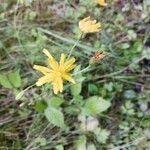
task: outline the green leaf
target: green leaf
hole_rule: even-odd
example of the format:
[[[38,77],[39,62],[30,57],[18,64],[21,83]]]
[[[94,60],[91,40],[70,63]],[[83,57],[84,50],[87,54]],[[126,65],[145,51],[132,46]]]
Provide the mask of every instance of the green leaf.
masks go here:
[[[97,94],[98,92],[98,87],[94,84],[90,84],[92,83],[88,84],[88,90],[90,94]]]
[[[96,149],[95,145],[90,143],[90,144],[87,145],[87,150],[96,150]]]
[[[127,38],[128,36],[129,40],[135,40],[137,37],[137,35],[135,31],[133,30],[128,30],[127,33],[128,33]]]
[[[21,4],[24,4],[24,0],[19,0],[17,1]]]
[[[45,110],[47,106],[45,102],[44,101],[40,101],[39,103],[38,101],[34,107],[36,111],[40,112],[44,112],[44,110]]]
[[[73,96],[77,96],[80,95],[82,88],[82,83],[78,83],[71,85],[71,93]]]
[[[20,74],[18,69],[17,71],[13,72],[8,75],[8,77],[10,81],[15,88],[19,88],[21,85],[21,79]]]
[[[87,141],[86,136],[82,135],[84,136],[80,136],[78,140],[77,140],[75,144],[77,145],[75,145],[76,149],[77,150],[86,150],[86,143]]]
[[[130,45],[129,43],[122,43],[124,44],[120,44],[121,49],[127,49],[131,46]]]
[[[101,113],[102,112],[107,110],[110,106],[110,102],[105,100],[100,97],[100,98],[97,96],[91,96],[93,97],[89,97],[86,101],[85,106],[84,108],[87,113],[94,116]]]
[[[100,97],[99,99],[100,111],[101,112],[103,112],[107,110],[111,105],[112,104],[108,101],[107,101]]]
[[[99,100],[97,96],[92,96],[94,97],[90,97],[86,100],[85,107],[86,112],[91,115],[96,115],[100,113],[100,109]]]
[[[63,113],[59,110],[53,107],[47,107],[49,108],[45,109],[44,113],[49,122],[55,125],[56,126],[63,128],[65,126],[64,121],[64,117]]]
[[[105,144],[107,139],[108,139],[108,138],[110,134],[111,133],[107,130],[99,128],[97,128],[94,133],[95,133],[97,141],[100,143],[101,143]]]
[[[52,107],[58,108],[64,101],[64,99],[56,96],[54,96],[50,98],[51,99],[47,101],[47,102],[49,106],[54,106]]]
[[[150,126],[150,117],[146,117],[143,121],[143,125],[142,126],[146,128],[149,128]]]
[[[104,85],[104,88],[108,90],[110,92],[114,91],[113,90],[113,86],[114,86],[112,82],[108,82],[110,83]]]
[[[71,103],[72,103],[78,106],[83,106],[85,102],[84,103],[83,96],[79,95],[76,96],[75,95],[71,101]]]
[[[0,75],[0,84],[5,88],[13,88],[7,77],[8,76]]]
[[[80,111],[81,110],[77,107],[75,106],[77,105],[74,105],[67,107],[64,109],[65,113],[69,114],[74,115],[78,114]]]
[[[36,15],[37,15],[35,11],[31,11],[28,15],[29,15],[29,20],[31,20],[31,21],[35,19]]]
[[[63,145],[56,145],[55,149],[56,147],[56,150],[64,150],[64,149]]]

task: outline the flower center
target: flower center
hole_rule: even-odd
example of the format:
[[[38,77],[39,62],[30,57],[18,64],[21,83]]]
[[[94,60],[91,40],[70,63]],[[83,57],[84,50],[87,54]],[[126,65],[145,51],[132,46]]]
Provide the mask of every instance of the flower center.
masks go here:
[[[55,76],[59,77],[63,74],[62,73],[57,71],[56,73],[55,71]]]

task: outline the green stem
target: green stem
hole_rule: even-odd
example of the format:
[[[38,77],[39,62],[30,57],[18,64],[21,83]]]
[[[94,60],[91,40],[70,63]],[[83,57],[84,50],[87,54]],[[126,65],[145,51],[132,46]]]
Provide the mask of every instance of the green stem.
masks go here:
[[[74,49],[78,44],[82,36],[82,33],[80,33],[80,35],[78,39],[75,43],[71,49],[67,58],[68,60],[72,54],[72,53]]]
[[[80,71],[73,74],[74,75],[75,75],[88,71],[88,70],[91,66],[92,65],[88,65],[87,67]]]
[[[27,90],[33,87],[34,86],[36,85],[34,84],[30,86],[25,89],[16,95],[16,100],[22,99],[21,98]]]

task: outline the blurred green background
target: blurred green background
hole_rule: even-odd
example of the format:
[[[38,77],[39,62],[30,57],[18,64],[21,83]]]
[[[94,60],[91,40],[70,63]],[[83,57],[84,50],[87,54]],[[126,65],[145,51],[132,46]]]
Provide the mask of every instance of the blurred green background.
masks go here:
[[[86,150],[150,150],[150,93],[150,44],[150,0],[107,0],[108,7],[99,6],[94,0],[13,0],[0,0],[0,109],[0,149],[5,150],[54,150],[52,149],[61,150]],[[51,87],[47,85],[40,88],[35,86],[27,90],[22,97],[16,100],[16,95],[35,83],[39,75],[33,68],[34,64],[45,65],[45,57],[42,52],[42,48],[47,48],[58,59],[63,51],[66,55],[79,37],[78,21],[90,15],[94,19],[98,20],[102,25],[102,29],[100,33],[88,34],[82,38],[72,54],[77,59],[77,63],[83,70],[88,64],[90,59],[97,50],[105,52],[109,54],[101,61],[93,66],[89,71],[77,77],[81,80],[76,86],[64,90],[63,94],[59,95],[58,97],[52,97]],[[109,109],[103,113],[91,119],[90,117],[84,118],[78,111],[78,105],[82,106],[83,101],[88,100],[93,96],[98,96],[110,103]],[[47,106],[47,102],[53,98],[56,106],[61,105],[60,109],[63,113],[68,129],[64,130],[51,124],[45,117],[43,111]],[[98,128],[90,132],[82,131],[81,126],[85,119],[87,125],[89,124],[91,131],[92,125],[98,124]],[[58,123],[60,118],[57,118]]]

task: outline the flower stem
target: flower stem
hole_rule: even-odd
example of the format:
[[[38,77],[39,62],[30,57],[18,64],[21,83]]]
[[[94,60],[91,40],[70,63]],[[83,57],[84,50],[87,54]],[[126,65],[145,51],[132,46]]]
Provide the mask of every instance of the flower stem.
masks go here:
[[[17,94],[16,96],[16,100],[22,99],[21,98],[27,90],[33,87],[34,86],[36,85],[34,84],[30,86],[29,86],[25,89]]]
[[[78,44],[82,36],[82,33],[80,33],[78,40],[75,42],[71,49],[67,58],[68,60],[72,54],[72,53],[74,49]]]
[[[89,71],[88,70],[91,66],[92,65],[88,65],[87,67],[80,71],[73,74],[74,75],[80,74],[81,73]]]

